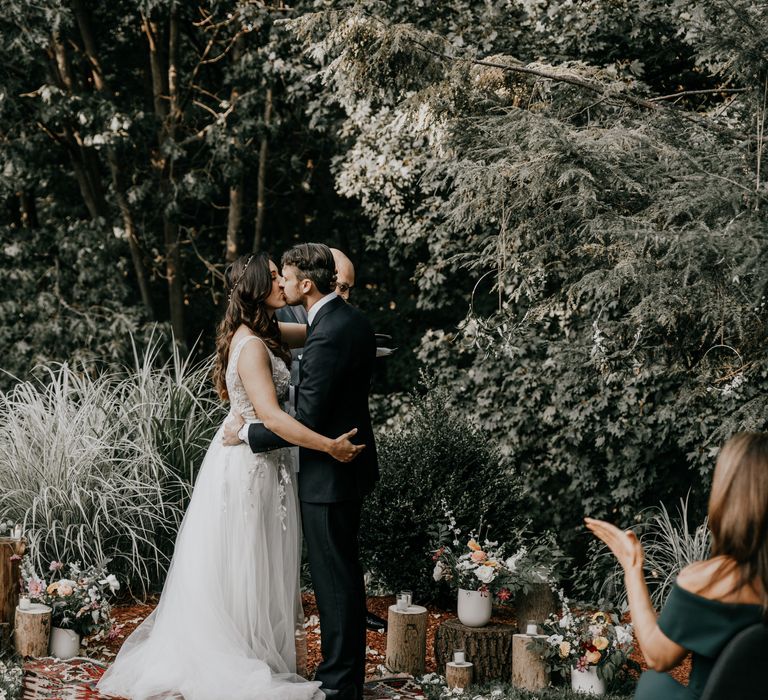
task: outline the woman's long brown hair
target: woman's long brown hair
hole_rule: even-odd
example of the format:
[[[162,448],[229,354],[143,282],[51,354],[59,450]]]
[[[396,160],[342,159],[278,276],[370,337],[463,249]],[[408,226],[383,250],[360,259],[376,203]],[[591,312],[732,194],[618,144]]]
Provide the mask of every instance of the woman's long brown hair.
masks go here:
[[[270,258],[266,253],[262,252],[257,254],[239,257],[225,272],[226,286],[229,293],[229,300],[224,317],[218,328],[216,342],[216,360],[213,372],[214,385],[220,397],[225,401],[229,399],[226,383],[226,372],[232,338],[237,329],[242,325],[246,325],[253,333],[263,340],[276,356],[280,357],[290,366],[291,356],[289,351],[282,341],[276,318],[269,316],[264,300],[271,294],[273,280],[269,266]]]
[[[743,432],[735,435],[727,441],[721,450],[714,473],[709,503],[709,527],[712,534],[712,556],[722,556],[739,571],[737,589],[744,585],[756,588],[761,596],[765,619],[768,623],[768,433]]]

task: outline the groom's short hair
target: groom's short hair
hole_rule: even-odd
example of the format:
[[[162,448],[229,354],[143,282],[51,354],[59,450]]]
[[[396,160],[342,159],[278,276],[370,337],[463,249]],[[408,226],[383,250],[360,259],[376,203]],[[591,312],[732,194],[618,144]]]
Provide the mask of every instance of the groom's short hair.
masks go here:
[[[320,243],[302,243],[294,246],[284,253],[281,260],[282,267],[289,265],[297,268],[299,279],[310,279],[321,294],[328,294],[335,288],[336,274],[335,260],[329,247]]]

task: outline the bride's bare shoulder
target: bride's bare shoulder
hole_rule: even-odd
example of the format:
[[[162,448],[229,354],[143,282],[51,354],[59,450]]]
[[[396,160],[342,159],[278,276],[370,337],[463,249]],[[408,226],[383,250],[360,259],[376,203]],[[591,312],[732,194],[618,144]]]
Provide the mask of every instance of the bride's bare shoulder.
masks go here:
[[[761,603],[760,595],[752,585],[741,585],[740,571],[734,560],[726,556],[718,556],[707,560],[695,562],[685,567],[677,577],[677,584],[683,589],[706,598],[723,602],[746,603]]]

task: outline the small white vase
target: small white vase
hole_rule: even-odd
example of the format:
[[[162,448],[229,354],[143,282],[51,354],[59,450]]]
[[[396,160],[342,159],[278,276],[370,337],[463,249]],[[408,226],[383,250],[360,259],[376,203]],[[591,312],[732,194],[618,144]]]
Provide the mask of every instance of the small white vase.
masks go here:
[[[492,612],[492,599],[490,593],[486,592],[458,589],[458,615],[460,622],[466,626],[473,627],[482,627],[486,625],[490,619]]]
[[[574,667],[571,670],[571,686],[573,691],[598,696],[603,696],[606,691],[606,686],[604,681],[598,677],[596,666],[590,666],[585,670],[579,670]]]
[[[55,627],[51,627],[50,652],[51,656],[61,659],[69,659],[79,655],[80,647],[80,635],[73,631]]]

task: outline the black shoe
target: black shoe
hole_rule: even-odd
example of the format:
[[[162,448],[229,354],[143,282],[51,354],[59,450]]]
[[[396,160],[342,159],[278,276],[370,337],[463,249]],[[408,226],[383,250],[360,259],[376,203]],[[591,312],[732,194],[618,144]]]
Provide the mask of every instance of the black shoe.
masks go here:
[[[380,632],[386,632],[388,625],[387,621],[381,618],[370,611],[366,611],[366,616],[365,623],[368,630]]]
[[[362,696],[362,691],[357,689],[354,685],[349,685],[342,689],[332,689],[323,687],[319,688],[328,700],[361,700]]]

